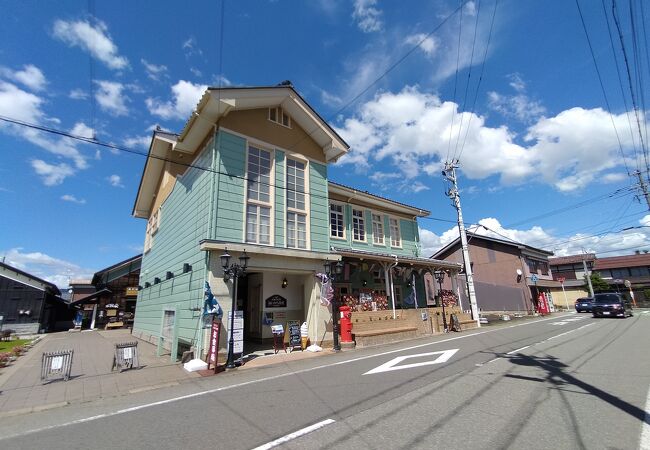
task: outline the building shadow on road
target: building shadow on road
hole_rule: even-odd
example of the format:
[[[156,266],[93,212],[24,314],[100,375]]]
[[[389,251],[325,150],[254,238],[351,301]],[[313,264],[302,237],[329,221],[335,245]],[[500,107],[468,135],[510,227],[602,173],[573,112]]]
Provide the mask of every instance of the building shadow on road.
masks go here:
[[[642,409],[623,400],[618,397],[607,392],[574,376],[567,371],[568,366],[560,361],[556,358],[549,355],[542,357],[520,354],[514,354],[512,355],[497,355],[517,365],[543,369],[546,373],[546,377],[532,377],[514,374],[505,374],[505,377],[525,380],[530,381],[545,382],[555,386],[566,385],[577,387],[590,394],[595,396],[626,413],[636,418],[640,421],[650,424],[650,420],[646,416],[646,412]]]

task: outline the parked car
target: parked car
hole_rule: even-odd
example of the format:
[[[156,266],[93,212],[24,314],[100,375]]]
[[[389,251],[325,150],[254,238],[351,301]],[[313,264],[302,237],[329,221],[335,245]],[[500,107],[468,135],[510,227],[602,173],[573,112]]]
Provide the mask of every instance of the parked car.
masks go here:
[[[578,313],[583,312],[592,312],[592,310],[593,298],[589,297],[586,297],[582,298],[578,298],[575,302],[575,308]]]
[[[599,293],[594,295],[594,299],[592,307],[592,311],[593,317],[607,317],[612,316],[621,317],[632,316],[632,305],[631,300],[619,293]]]

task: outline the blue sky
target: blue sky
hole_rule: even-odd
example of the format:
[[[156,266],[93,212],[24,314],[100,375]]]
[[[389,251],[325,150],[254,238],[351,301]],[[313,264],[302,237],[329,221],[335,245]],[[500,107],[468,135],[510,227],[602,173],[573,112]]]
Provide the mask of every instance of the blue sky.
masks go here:
[[[154,126],[179,132],[206,85],[239,86],[273,85],[288,79],[305,98],[349,142],[353,151],[330,169],[330,179],[430,210],[433,218],[419,221],[425,256],[455,238],[455,210],[451,207],[440,172],[445,159],[460,158],[459,182],[466,225],[472,230],[501,235],[564,255],[586,250],[609,256],[650,248],[648,228],[638,228],[649,222],[647,204],[635,200],[634,179],[627,175],[638,168],[648,176],[637,126],[647,142],[642,88],[650,77],[647,40],[643,27],[650,13],[640,0],[617,0],[617,8],[639,110],[635,116],[610,2],[579,1],[609,103],[607,107],[575,1],[499,0],[474,1],[412,1],[392,2],[376,0],[295,2],[279,1],[195,2],[180,9],[178,2],[91,2],[81,1],[47,2],[4,2],[0,37],[0,116],[89,137],[145,152]],[[9,263],[65,286],[69,277],[80,278],[141,252],[146,223],[130,216],[145,158],[0,121],[0,204],[4,213],[0,225],[0,254]],[[635,54],[629,1],[636,19],[637,49]],[[607,19],[614,35],[610,42]]]

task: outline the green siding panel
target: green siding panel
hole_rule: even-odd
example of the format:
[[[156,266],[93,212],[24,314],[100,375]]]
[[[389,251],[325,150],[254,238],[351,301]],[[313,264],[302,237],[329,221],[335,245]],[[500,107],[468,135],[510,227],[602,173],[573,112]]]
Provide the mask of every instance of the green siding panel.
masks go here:
[[[139,291],[133,331],[159,336],[161,331],[163,310],[167,308],[178,310],[176,318],[179,325],[179,338],[190,343],[195,343],[198,317],[193,317],[190,308],[202,305],[203,285],[206,275],[205,253],[199,250],[199,241],[209,236],[210,194],[214,173],[196,168],[189,168],[185,174],[178,178],[171,193],[161,206],[159,229],[154,236],[151,250],[143,255],[140,284],[144,286],[145,282],[150,282],[152,286]],[[214,148],[213,141],[210,141],[194,164],[199,167],[211,167]],[[183,263],[192,265],[192,272],[182,274]],[[169,280],[165,280],[167,271],[173,272],[175,276]],[[162,281],[158,284],[153,284],[156,277]]]
[[[245,174],[246,152],[246,139],[220,130],[217,152],[218,167],[220,172],[215,205],[216,227],[213,235],[215,239],[236,242],[242,242],[244,233]]]
[[[310,228],[311,250],[325,252],[329,250],[329,222],[328,203],[327,166],[320,163],[310,162],[309,166],[310,216]]]

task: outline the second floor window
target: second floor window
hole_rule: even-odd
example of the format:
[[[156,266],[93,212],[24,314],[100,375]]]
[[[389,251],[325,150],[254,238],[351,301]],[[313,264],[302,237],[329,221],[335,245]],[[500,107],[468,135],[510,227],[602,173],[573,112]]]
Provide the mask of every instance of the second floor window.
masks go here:
[[[307,248],[307,223],[305,187],[306,186],[305,175],[306,164],[292,159],[287,159],[287,172],[286,176],[287,188],[287,239],[286,243],[287,247],[305,249]]]
[[[383,223],[382,216],[378,214],[372,214],[372,222],[373,240],[374,244],[384,245],[384,227]]]
[[[246,223],[246,242],[262,244],[270,244],[271,222],[271,191],[270,187],[271,171],[271,152],[269,151],[250,146],[248,152],[247,179],[248,177],[247,192]]]
[[[287,247],[293,248],[306,249],[307,245],[306,217],[305,215],[292,212],[287,212]]]
[[[360,241],[365,241],[365,221],[364,216],[362,210],[353,209],[352,213],[353,219],[353,239]]]
[[[289,116],[285,113],[281,107],[276,107],[274,108],[269,108],[269,120],[287,127],[291,127],[291,121]]]
[[[395,218],[390,218],[389,225],[390,223],[390,229],[391,247],[401,247],[401,242],[400,231],[399,220]]]
[[[330,204],[330,236],[336,238],[345,238],[344,229],[344,223],[343,206],[338,204]]]

